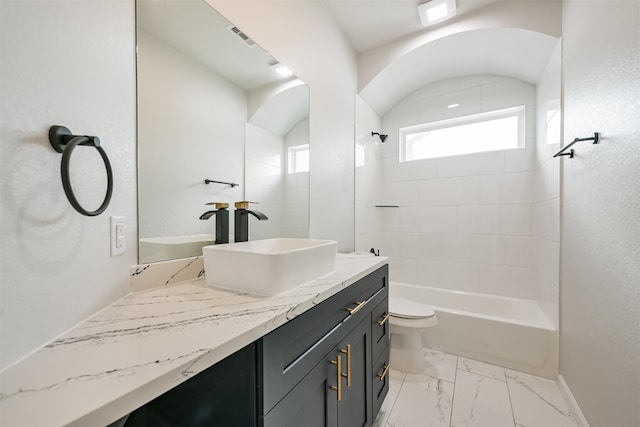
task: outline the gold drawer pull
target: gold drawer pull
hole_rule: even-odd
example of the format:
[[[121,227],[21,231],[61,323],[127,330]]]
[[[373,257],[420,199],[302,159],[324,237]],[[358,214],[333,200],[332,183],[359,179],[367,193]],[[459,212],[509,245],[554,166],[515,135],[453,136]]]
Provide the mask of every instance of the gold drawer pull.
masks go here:
[[[378,375],[378,377],[380,381],[384,381],[384,379],[388,373],[390,366],[391,365],[387,364],[385,365],[384,366],[384,370],[382,374],[380,375]]]
[[[351,346],[349,343],[346,347],[346,350],[341,349],[340,351],[345,354],[347,355],[347,374],[342,374],[342,376],[347,378],[347,387],[351,387]]]
[[[330,389],[337,392],[337,400],[341,402],[341,380],[342,376],[341,369],[341,356],[337,356],[337,360],[336,361],[332,360],[331,363],[332,364],[337,366],[337,386],[330,386]]]
[[[390,315],[388,312],[382,319],[377,321],[378,325],[383,326],[388,320]]]
[[[367,301],[359,301],[361,302],[356,301],[356,307],[352,308],[347,308],[347,311],[351,314],[349,315],[353,315],[356,313],[366,305]]]

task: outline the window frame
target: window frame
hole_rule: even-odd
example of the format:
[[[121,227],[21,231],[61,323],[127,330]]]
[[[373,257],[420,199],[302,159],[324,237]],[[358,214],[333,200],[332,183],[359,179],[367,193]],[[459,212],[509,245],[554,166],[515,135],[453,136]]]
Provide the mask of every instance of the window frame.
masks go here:
[[[307,170],[298,170],[296,155],[299,152],[305,151],[309,152],[310,148],[309,144],[300,144],[298,145],[294,145],[287,147],[287,170],[288,174],[302,173],[309,172],[310,165],[307,165]]]
[[[400,163],[421,160],[427,160],[451,157],[473,154],[521,149],[525,148],[526,132],[526,104],[475,114],[458,117],[399,128],[399,159]],[[507,118],[515,116],[518,120],[518,135],[517,146],[506,148],[491,149],[441,155],[429,157],[424,157],[407,159],[407,145],[406,136],[418,133],[449,128]]]

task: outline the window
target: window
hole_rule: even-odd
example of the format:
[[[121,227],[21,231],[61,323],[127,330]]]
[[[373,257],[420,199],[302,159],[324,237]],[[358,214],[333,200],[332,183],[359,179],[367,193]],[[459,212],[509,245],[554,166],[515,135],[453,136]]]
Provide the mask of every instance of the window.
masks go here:
[[[499,150],[524,148],[525,112],[525,106],[519,106],[510,108],[408,127],[400,128],[400,161],[409,161]]]
[[[288,172],[289,174],[309,171],[309,144],[304,144],[302,145],[290,146],[288,149]]]

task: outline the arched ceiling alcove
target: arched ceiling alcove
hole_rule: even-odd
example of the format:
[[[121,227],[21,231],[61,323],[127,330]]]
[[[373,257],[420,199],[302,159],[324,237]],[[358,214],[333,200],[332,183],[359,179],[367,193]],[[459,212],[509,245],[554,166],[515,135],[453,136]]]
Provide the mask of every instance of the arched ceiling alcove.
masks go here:
[[[309,87],[301,82],[298,84],[286,87],[282,90],[270,92],[267,96],[261,97],[261,101],[249,118],[249,122],[253,124],[269,131],[274,134],[282,136],[286,135],[293,127],[309,115]]]
[[[389,64],[361,91],[360,95],[381,117],[399,101],[417,89],[440,80],[456,77],[475,75],[499,75],[518,79],[531,84],[536,85],[558,40],[556,37],[533,31],[514,28],[494,28],[465,31],[431,41],[411,51]]]

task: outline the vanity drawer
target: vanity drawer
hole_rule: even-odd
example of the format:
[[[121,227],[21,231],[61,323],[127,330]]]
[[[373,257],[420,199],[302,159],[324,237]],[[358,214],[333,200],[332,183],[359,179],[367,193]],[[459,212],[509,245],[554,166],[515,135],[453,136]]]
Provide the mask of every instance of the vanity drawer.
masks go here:
[[[372,359],[375,360],[379,357],[382,352],[389,344],[390,329],[388,305],[388,298],[383,298],[385,299],[374,307],[371,313],[372,345]]]
[[[385,265],[324,301],[321,305],[309,310],[262,338],[258,343],[258,357],[262,366],[270,366],[269,370],[259,372],[263,379],[263,413],[267,413],[277,403],[363,319],[370,318],[372,308],[388,295],[388,267]]]
[[[388,367],[389,365],[389,346],[386,346],[381,352],[380,356],[373,365],[372,370],[372,387],[373,413],[377,415],[381,407],[388,392],[389,388],[391,371]]]

